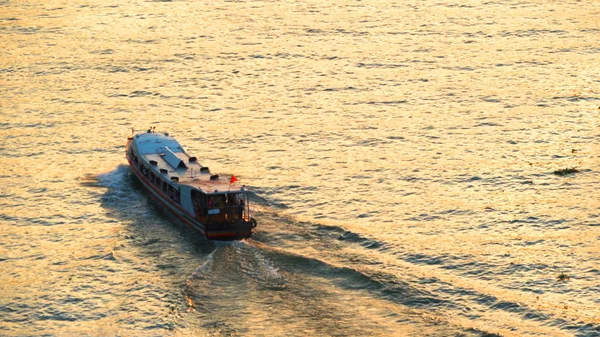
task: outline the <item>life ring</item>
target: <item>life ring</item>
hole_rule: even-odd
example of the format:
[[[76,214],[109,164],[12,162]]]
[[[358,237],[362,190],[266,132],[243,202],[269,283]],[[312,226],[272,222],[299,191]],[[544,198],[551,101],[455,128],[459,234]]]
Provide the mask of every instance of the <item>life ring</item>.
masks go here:
[[[257,224],[256,220],[253,218],[252,219],[251,217],[250,222],[252,226],[252,228],[256,228]]]

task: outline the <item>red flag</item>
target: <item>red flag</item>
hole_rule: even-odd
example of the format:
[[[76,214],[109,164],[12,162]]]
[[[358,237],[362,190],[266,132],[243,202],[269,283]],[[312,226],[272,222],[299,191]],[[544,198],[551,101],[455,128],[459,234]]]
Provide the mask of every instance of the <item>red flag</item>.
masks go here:
[[[232,184],[238,180],[234,175],[231,175],[230,182],[230,184]]]

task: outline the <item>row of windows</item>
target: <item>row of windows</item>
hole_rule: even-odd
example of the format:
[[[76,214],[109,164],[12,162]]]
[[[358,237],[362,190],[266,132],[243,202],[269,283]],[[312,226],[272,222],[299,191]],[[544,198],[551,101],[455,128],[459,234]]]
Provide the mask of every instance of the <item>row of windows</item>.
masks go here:
[[[179,204],[180,202],[180,191],[168,182],[161,177],[168,177],[167,175],[155,174],[155,172],[142,162],[139,161],[137,156],[133,150],[130,152],[136,167],[147,180],[152,184],[158,188],[166,195],[175,202]]]

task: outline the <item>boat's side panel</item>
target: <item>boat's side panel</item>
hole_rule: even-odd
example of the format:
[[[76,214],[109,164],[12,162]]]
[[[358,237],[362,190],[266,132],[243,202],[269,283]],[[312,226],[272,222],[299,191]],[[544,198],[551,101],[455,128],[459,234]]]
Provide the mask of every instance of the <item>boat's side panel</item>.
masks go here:
[[[206,235],[203,225],[188,215],[184,209],[177,205],[174,205],[170,199],[154,186],[140,173],[131,159],[128,152],[127,158],[129,163],[132,170],[136,176],[140,181],[144,187],[151,196],[165,207],[173,214],[189,226],[199,231],[202,235]]]
[[[181,205],[183,209],[191,215],[194,216],[195,214],[192,202],[191,195],[191,186],[181,185],[180,188],[180,195]]]

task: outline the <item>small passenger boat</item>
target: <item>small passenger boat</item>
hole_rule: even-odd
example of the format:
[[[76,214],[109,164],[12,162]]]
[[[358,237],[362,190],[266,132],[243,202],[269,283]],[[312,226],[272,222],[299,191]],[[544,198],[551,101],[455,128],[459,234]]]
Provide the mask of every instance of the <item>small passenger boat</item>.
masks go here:
[[[189,156],[178,142],[167,133],[158,133],[152,128],[144,133],[139,133],[127,139],[126,156],[133,172],[140,181],[147,192],[166,209],[186,224],[211,240],[237,240],[251,237],[252,229],[256,227],[256,222],[250,215],[248,192],[244,186],[237,185],[235,176],[224,178],[210,172],[208,167],[202,166],[195,157]]]

